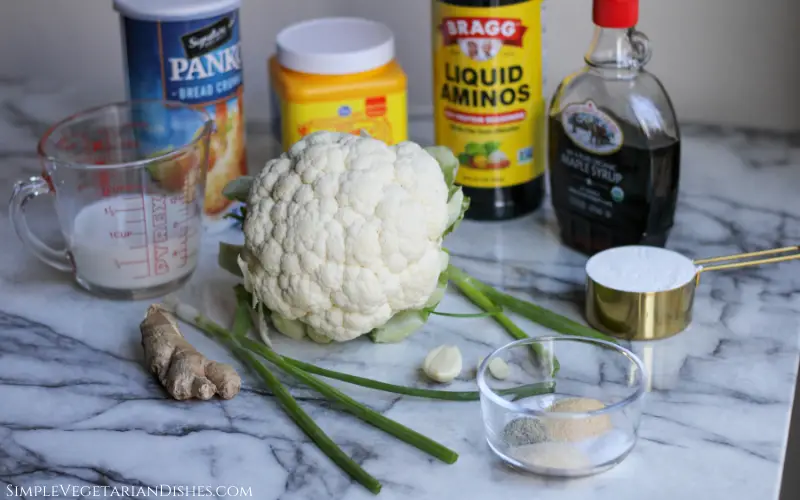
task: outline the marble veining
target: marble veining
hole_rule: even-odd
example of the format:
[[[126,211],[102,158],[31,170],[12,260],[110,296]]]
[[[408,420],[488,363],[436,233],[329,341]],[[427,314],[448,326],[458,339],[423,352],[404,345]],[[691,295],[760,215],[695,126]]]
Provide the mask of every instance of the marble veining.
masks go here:
[[[244,371],[244,389],[233,401],[172,402],[143,367],[137,327],[147,303],[102,301],[78,290],[67,276],[45,267],[22,249],[3,211],[0,226],[4,259],[0,260],[0,498],[23,487],[44,486],[152,487],[205,485],[249,488],[253,498],[268,500],[362,499],[373,496],[341,473],[288,419],[262,385]],[[459,462],[447,466],[337,410],[310,391],[292,386],[295,396],[331,437],[385,485],[380,499],[527,498],[568,500],[777,499],[798,362],[800,331],[800,266],[789,263],[705,274],[697,291],[694,322],[684,334],[663,341],[630,345],[651,372],[638,446],[623,464],[602,475],[567,482],[518,474],[494,460],[484,442],[478,403],[433,402],[344,386],[349,395],[460,452]],[[800,139],[795,135],[689,125],[683,127],[683,173],[679,211],[668,246],[695,259],[795,244],[800,238]],[[560,246],[552,213],[546,206],[534,215],[502,224],[465,224],[446,241],[455,263],[481,279],[573,317],[580,318],[585,257]],[[435,316],[423,329],[401,345],[376,346],[365,340],[325,347],[276,338],[279,351],[328,367],[402,384],[428,385],[417,369],[427,350],[444,342],[460,345],[467,367],[509,338],[488,319],[456,320]],[[90,96],[24,80],[0,79],[0,186],[9,195],[13,181],[39,173],[35,142],[49,123],[93,103]],[[205,239],[199,268],[180,296],[221,322],[230,321],[233,304],[230,289],[236,281],[215,266],[217,241],[238,241],[242,236],[233,230]],[[275,147],[262,123],[249,128],[252,165],[260,165]],[[30,210],[33,227],[49,241],[58,241],[49,203],[36,201]],[[212,358],[234,362],[221,347],[187,326],[185,335]],[[413,139],[428,143],[433,134],[429,119],[412,119]],[[460,296],[450,292],[440,308],[453,312],[473,310]],[[471,390],[475,383],[467,368],[451,389]],[[520,320],[532,336],[548,331]],[[131,489],[126,498],[145,498]]]

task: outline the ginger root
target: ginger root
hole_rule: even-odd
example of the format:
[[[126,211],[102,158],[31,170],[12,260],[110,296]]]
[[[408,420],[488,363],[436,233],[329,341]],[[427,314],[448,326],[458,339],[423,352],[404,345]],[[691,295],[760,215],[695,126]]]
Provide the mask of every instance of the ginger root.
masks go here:
[[[224,399],[231,399],[240,391],[241,379],[232,366],[210,360],[200,353],[183,337],[173,316],[162,306],[155,304],[149,307],[145,318],[140,325],[145,361],[151,372],[157,376],[161,384],[174,399],[181,400],[196,398],[207,400],[217,394]]]

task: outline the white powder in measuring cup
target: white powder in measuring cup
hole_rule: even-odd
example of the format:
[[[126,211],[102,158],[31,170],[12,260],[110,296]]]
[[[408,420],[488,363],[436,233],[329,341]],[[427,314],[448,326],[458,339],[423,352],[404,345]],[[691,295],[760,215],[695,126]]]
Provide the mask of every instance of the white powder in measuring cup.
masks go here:
[[[112,289],[133,290],[158,286],[181,279],[194,270],[196,266],[201,234],[200,227],[201,219],[193,204],[183,204],[183,195],[171,196],[143,196],[137,195],[106,198],[82,208],[75,218],[69,246],[79,277],[90,284]]]
[[[676,252],[658,247],[642,246],[626,246],[609,249],[595,255],[586,263],[586,274],[597,283],[615,290],[630,292],[657,292],[670,290],[681,287],[695,278],[698,269],[690,259]]]

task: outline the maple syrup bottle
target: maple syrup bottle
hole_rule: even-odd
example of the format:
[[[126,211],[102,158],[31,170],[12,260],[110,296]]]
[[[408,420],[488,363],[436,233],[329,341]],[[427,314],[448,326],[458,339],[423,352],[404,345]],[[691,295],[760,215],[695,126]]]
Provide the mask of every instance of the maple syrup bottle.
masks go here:
[[[611,247],[636,244],[664,246],[673,223],[678,195],[680,171],[680,133],[672,103],[661,82],[644,68],[651,55],[648,38],[634,29],[638,19],[638,0],[594,0],[593,20],[596,28],[592,45],[585,57],[586,66],[563,81],[556,91],[550,106],[548,122],[549,144],[549,167],[552,202],[563,242],[569,246],[590,255]]]

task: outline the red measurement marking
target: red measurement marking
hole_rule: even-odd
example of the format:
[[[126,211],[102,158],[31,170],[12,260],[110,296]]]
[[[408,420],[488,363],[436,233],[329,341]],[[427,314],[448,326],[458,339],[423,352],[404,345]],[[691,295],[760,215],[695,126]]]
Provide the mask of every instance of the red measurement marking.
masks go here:
[[[101,185],[102,193],[104,197],[121,194],[128,194],[142,192],[142,186],[134,184],[111,185],[107,184],[102,184],[102,178],[101,181]],[[133,196],[122,198],[125,199],[135,199],[139,197],[139,195],[131,195]],[[104,174],[108,177],[108,172]],[[103,176],[103,173],[99,174]]]
[[[178,268],[182,268],[187,265],[190,258],[196,258],[197,254],[196,250],[191,252],[185,251],[184,251],[181,256],[181,263]]]
[[[129,265],[137,265],[142,264],[147,262],[147,260],[146,259],[142,260],[128,261],[120,261],[115,259],[115,263],[118,268],[121,268],[122,266]]]
[[[189,254],[188,243],[191,232],[191,228],[185,225],[181,225],[179,229],[179,248],[175,251],[174,256],[180,258],[179,268],[185,267],[188,263],[189,258]]]
[[[150,254],[149,249],[146,253],[147,259],[146,258],[148,269],[148,277],[152,271],[151,268],[150,258]],[[149,239],[147,233],[147,222],[148,221],[144,220],[145,232],[145,247],[149,246]],[[141,209],[144,214],[145,212],[145,196],[143,191],[140,196],[141,200]]]
[[[110,182],[110,176],[109,172],[105,171],[100,171],[98,176],[100,187],[104,197],[110,196],[110,191],[111,187]]]
[[[154,270],[156,275],[164,274],[169,272],[169,264],[166,257],[169,255],[169,248],[164,244],[168,239],[167,212],[167,197],[151,197],[153,242],[154,246],[153,250],[154,256]]]
[[[169,272],[169,265],[165,257],[167,256],[169,251],[168,247],[161,245],[154,245],[154,253],[156,265],[155,271],[157,275],[164,274]]]
[[[118,212],[138,212],[142,210],[143,209],[137,208],[122,208],[106,207],[103,212],[107,215],[113,216],[114,215]]]

